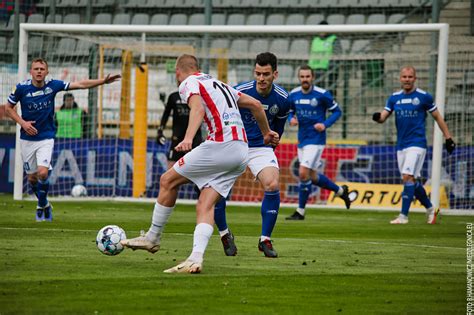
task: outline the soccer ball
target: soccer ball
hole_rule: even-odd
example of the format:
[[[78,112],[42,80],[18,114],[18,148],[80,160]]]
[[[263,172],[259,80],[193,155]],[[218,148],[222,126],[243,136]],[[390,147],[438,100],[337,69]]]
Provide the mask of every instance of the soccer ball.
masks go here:
[[[71,193],[72,197],[76,197],[75,198],[79,197],[83,197],[87,196],[87,190],[84,185],[79,184],[77,185],[76,185],[72,188]]]
[[[96,240],[97,247],[100,252],[106,255],[112,256],[117,255],[123,251],[124,247],[120,243],[121,240],[126,239],[126,235],[123,229],[116,225],[107,225],[100,230],[97,235]]]

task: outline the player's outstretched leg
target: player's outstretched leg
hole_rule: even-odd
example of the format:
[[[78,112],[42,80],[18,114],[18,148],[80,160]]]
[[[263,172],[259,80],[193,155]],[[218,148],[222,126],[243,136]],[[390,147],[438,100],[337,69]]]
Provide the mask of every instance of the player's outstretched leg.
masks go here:
[[[285,218],[287,220],[304,220],[305,216],[305,208],[309,195],[310,195],[312,183],[311,180],[307,180],[309,181],[300,181],[299,186],[299,203],[298,207],[294,213],[292,215]]]
[[[275,258],[279,256],[276,251],[273,247],[271,240],[271,234],[273,230],[277,220],[280,204],[280,194],[279,189],[275,191],[265,191],[264,198],[262,202],[261,212],[262,218],[262,233],[258,245],[258,250],[264,252],[266,257]]]
[[[218,228],[218,229],[226,256],[237,256],[237,248],[235,244],[234,237],[232,233],[228,228],[226,220],[226,198],[222,197],[216,204],[214,208],[214,220]]]
[[[151,253],[155,253],[160,249],[160,245],[161,235],[166,224],[174,208],[175,207],[167,207],[160,204],[156,201],[155,205],[152,218],[152,223],[147,233],[143,233],[138,237],[130,239],[121,240],[121,244],[126,247],[135,250],[137,249],[146,250]]]
[[[313,184],[322,188],[324,188],[332,191],[343,200],[347,209],[350,209],[351,202],[349,196],[349,189],[347,185],[338,186],[323,174],[317,174],[316,179],[313,180]]]

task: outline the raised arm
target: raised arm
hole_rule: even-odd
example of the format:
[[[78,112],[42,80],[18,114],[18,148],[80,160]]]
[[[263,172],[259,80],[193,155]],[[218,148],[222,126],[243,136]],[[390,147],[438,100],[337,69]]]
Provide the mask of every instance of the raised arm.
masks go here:
[[[113,83],[121,78],[121,75],[119,74],[112,75],[108,74],[105,78],[99,79],[91,79],[83,80],[75,82],[71,82],[69,86],[69,90],[82,89],[87,89],[96,87],[100,85]]]

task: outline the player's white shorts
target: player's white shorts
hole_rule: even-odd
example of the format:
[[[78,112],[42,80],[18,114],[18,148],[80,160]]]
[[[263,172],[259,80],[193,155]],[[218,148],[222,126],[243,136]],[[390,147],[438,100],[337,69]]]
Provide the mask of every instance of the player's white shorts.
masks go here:
[[[221,196],[226,197],[238,177],[244,172],[248,162],[248,147],[247,143],[240,141],[231,141],[222,143],[211,141],[205,141],[188,153],[174,164],[173,168],[181,175],[185,177],[197,185],[199,189],[206,187],[211,187],[218,192]]]
[[[405,174],[412,175],[416,178],[420,177],[426,153],[426,149],[418,147],[409,147],[402,150],[397,151],[397,158],[399,170],[402,175]]]
[[[254,148],[249,148],[249,152],[248,159],[249,159],[248,166],[255,178],[256,178],[261,170],[267,167],[274,167],[279,169],[279,166],[277,158],[272,147],[256,147]]]
[[[299,164],[309,169],[316,170],[318,169],[323,151],[324,151],[325,145],[305,145],[304,147],[300,148],[297,149]]]
[[[51,162],[54,144],[54,139],[48,139],[37,141],[32,141],[20,139],[21,154],[23,162],[23,168],[27,174],[32,174],[36,172],[38,166],[48,167],[51,171]]]

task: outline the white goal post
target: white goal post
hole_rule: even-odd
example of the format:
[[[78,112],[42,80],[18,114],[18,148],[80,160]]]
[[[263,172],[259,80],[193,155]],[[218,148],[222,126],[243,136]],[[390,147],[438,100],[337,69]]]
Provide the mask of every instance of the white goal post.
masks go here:
[[[436,74],[436,86],[435,101],[441,114],[444,115],[444,106],[445,102],[448,55],[448,44],[449,24],[420,24],[366,25],[310,25],[260,26],[216,26],[212,25],[206,26],[168,26],[112,25],[57,24],[29,24],[21,23],[20,26],[19,47],[18,80],[22,81],[28,78],[28,48],[30,32],[47,32],[64,33],[76,35],[88,34],[92,36],[96,33],[109,34],[116,36],[120,34],[131,34],[139,36],[143,34],[164,34],[169,35],[178,34],[245,34],[249,36],[280,36],[285,35],[289,36],[306,34],[311,35],[322,33],[374,33],[372,34],[399,32],[425,32],[438,33],[438,44]],[[434,129],[433,142],[433,158],[431,168],[431,199],[434,206],[438,206],[440,202],[440,190],[443,138],[440,130],[436,125]],[[14,184],[14,199],[20,201],[23,197],[24,178],[19,147],[19,135],[20,128],[17,124]]]

